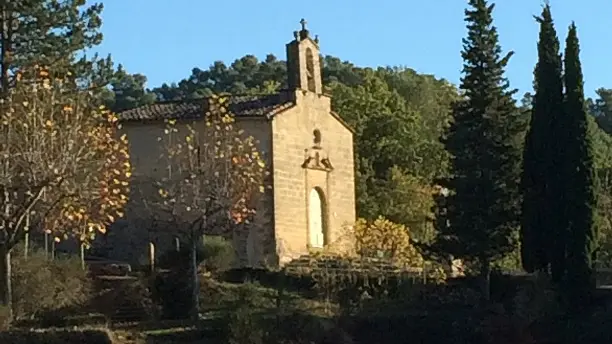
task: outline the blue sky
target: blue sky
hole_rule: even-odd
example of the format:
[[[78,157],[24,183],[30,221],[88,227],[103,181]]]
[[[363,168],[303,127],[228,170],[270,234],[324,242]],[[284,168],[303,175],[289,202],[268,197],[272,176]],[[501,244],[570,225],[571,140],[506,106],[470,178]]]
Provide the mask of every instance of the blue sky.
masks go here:
[[[461,65],[461,40],[466,33],[462,13],[468,1],[454,0],[330,0],[290,1],[272,0],[264,1],[231,0],[221,1],[189,0],[105,0],[103,18],[104,43],[94,50],[104,54],[111,53],[115,62],[123,64],[129,72],[145,74],[149,78],[148,88],[187,77],[193,67],[207,68],[215,59],[230,62],[249,53],[261,58],[270,52],[284,59],[286,43],[293,39],[292,32],[299,28],[299,20],[304,16],[312,33],[319,35],[322,53],[336,56],[360,66],[407,66],[421,73],[432,74],[455,83],[459,81]],[[587,95],[593,95],[595,88],[612,86],[612,40],[612,25],[606,24],[612,12],[612,0],[586,0],[582,1],[550,0],[560,39],[564,41],[568,26],[573,19],[578,27],[582,51],[581,55]],[[539,29],[532,16],[541,12],[542,3],[537,0],[503,0],[497,5],[494,14],[503,49],[515,51],[507,72],[512,86],[523,92],[531,90],[532,72],[536,59],[536,42]]]

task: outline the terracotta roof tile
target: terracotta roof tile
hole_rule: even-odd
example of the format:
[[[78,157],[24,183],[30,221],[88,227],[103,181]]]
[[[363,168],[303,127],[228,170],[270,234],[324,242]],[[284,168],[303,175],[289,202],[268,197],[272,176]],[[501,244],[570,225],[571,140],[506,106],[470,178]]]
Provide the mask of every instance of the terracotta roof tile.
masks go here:
[[[207,99],[203,99],[179,101],[160,102],[135,108],[118,113],[118,116],[121,121],[139,121],[173,119],[194,119],[202,117],[206,111],[208,106]],[[266,116],[269,117],[280,111],[293,105],[293,103],[284,93],[278,93],[269,95],[232,95],[229,99],[229,111],[238,117]]]

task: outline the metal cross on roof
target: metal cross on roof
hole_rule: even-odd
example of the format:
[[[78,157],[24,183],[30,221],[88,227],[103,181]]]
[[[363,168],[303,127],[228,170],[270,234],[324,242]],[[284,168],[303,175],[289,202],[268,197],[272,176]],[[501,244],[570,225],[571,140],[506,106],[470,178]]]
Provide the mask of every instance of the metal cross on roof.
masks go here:
[[[301,27],[302,25],[302,30],[306,30],[306,26],[307,22],[303,17],[300,21]]]

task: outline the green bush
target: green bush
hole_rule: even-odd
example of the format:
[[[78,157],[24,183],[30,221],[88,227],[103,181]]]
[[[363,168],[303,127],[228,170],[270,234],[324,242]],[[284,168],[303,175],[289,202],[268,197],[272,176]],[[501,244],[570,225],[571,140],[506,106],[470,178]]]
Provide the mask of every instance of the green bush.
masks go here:
[[[215,273],[217,273],[229,270],[232,266],[235,260],[235,250],[231,242],[220,236],[207,236],[204,241],[201,251],[203,261],[201,265],[208,271]]]
[[[63,311],[70,312],[74,309],[83,306],[92,298],[92,283],[86,272],[81,267],[79,257],[58,259],[51,261],[46,258],[44,252],[38,251],[33,251],[26,260],[23,254],[14,254],[12,259],[13,271],[12,279],[13,287],[13,304],[14,316],[16,320],[32,318],[46,314],[55,314],[51,317],[58,317],[58,313]]]
[[[264,309],[263,305],[274,305],[276,296],[263,294],[261,286],[255,283],[245,283],[237,287],[233,309],[226,317],[223,322],[226,326],[227,343],[242,344],[277,343],[288,344],[308,344],[313,343],[328,344],[352,344],[353,341],[346,331],[339,327],[336,322],[328,318],[321,318],[312,314],[283,307],[277,304],[275,308]]]
[[[231,242],[220,236],[206,236],[202,242],[199,242],[196,248],[196,260],[199,267],[214,273],[220,272],[230,269],[235,260],[235,250]],[[161,268],[175,270],[180,270],[189,271],[191,264],[191,245],[182,245],[179,251],[171,250],[165,252],[157,259],[157,265]]]
[[[113,342],[109,333],[103,330],[85,330],[83,331],[14,331],[0,332],[0,343],[23,344],[38,344],[42,343],[47,344],[79,344],[83,343],[92,344],[112,344]]]
[[[227,332],[228,336],[227,341],[230,344],[263,344],[265,341],[265,335],[264,328],[265,324],[259,316],[258,318],[248,306],[241,306],[229,315],[226,323],[227,325]]]

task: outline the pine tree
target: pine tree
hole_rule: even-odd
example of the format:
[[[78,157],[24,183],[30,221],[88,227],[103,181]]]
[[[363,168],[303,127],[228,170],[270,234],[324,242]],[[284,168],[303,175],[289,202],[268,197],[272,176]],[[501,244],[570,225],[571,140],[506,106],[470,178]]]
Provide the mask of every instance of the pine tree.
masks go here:
[[[570,292],[575,305],[583,304],[583,298],[594,285],[594,255],[597,244],[597,236],[595,223],[597,200],[596,194],[597,182],[594,165],[594,155],[592,141],[588,129],[588,123],[583,86],[583,78],[579,54],[580,50],[576,27],[573,23],[570,27],[566,41],[565,60],[565,84],[566,94],[565,98],[567,141],[567,150],[565,164],[561,166],[561,175],[564,179],[565,191],[565,207],[562,211],[568,230],[567,265],[567,279]]]
[[[45,67],[55,75],[64,75],[68,73],[78,78],[79,85],[98,87],[106,83],[112,74],[110,57],[101,60],[96,56],[89,58],[81,57],[84,51],[100,44],[102,40],[101,25],[101,13],[104,6],[100,3],[88,3],[84,0],[2,0],[0,4],[0,96],[6,96],[20,70],[37,65]]]
[[[515,249],[516,230],[518,226],[520,205],[518,182],[520,178],[521,150],[520,146],[522,125],[520,119],[520,114],[512,97],[515,91],[510,89],[508,80],[504,77],[504,71],[512,52],[503,56],[498,40],[498,33],[492,22],[493,5],[489,5],[486,0],[469,0],[470,9],[465,10],[468,34],[463,41],[463,74],[460,87],[463,92],[463,98],[455,104],[452,116],[453,120],[444,140],[445,148],[452,154],[449,179],[441,181],[442,186],[448,188],[450,193],[446,200],[447,204],[446,215],[449,224],[438,228],[440,234],[436,243],[437,248],[456,257],[475,261],[480,264],[484,296],[488,297],[491,262]]]
[[[541,16],[536,18],[540,25],[538,48],[538,62],[534,71],[534,86],[535,92],[530,123],[525,140],[521,189],[523,195],[521,227],[521,253],[523,266],[528,272],[547,271],[552,267],[554,278],[558,280],[564,271],[564,255],[565,251],[563,229],[559,221],[559,215],[554,205],[559,203],[559,188],[564,186],[554,180],[559,153],[564,151],[558,144],[565,144],[560,138],[560,117],[563,113],[563,94],[562,61],[559,42],[552,18],[550,6],[546,5],[543,9]]]

